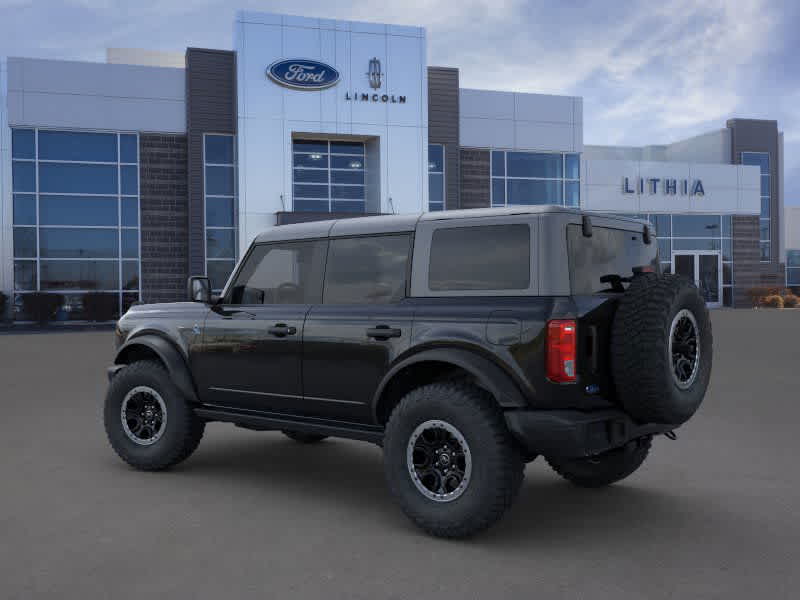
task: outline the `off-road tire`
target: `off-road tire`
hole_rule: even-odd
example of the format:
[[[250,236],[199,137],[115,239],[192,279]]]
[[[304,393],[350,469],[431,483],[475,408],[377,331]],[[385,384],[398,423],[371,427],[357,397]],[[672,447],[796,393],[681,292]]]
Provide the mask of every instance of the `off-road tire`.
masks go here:
[[[137,361],[123,368],[111,380],[104,404],[104,425],[108,439],[112,447],[122,460],[139,470],[148,471],[164,470],[177,464],[189,457],[199,444],[205,430],[205,422],[198,418],[179,390],[171,380],[165,368],[160,363],[153,361]],[[167,417],[162,436],[152,445],[140,445],[130,439],[123,428],[121,416],[122,404],[127,393],[138,386],[147,386],[158,392],[166,405]]]
[[[699,409],[711,376],[713,343],[710,318],[706,305],[694,283],[685,278],[673,275],[642,274],[635,278],[621,299],[612,325],[611,346],[612,372],[618,400],[624,411],[637,421],[678,425],[687,421]],[[687,388],[681,389],[673,376],[673,358],[668,351],[673,320],[684,310],[688,311],[696,322],[699,340],[696,346],[699,350],[696,373]]]
[[[497,521],[512,504],[519,491],[524,475],[524,464],[516,445],[507,428],[501,411],[489,393],[467,383],[444,382],[426,385],[409,392],[393,410],[386,427],[384,442],[385,472],[388,485],[395,499],[407,516],[422,529],[431,535],[448,538],[462,538],[484,530]],[[450,502],[438,502],[423,495],[412,480],[407,461],[407,450],[412,434],[419,425],[431,420],[440,420],[452,425],[462,434],[470,450],[472,470],[468,483],[462,494]]]
[[[328,436],[323,435],[290,430],[282,430],[282,433],[287,437],[299,443],[306,444],[313,444],[318,443],[327,438]]]
[[[636,471],[648,456],[651,444],[651,438],[647,437],[639,440],[635,440],[620,448],[614,449],[599,455],[592,457],[569,459],[546,458],[547,462],[555,472],[568,481],[580,487],[591,488],[604,487],[624,479]]]

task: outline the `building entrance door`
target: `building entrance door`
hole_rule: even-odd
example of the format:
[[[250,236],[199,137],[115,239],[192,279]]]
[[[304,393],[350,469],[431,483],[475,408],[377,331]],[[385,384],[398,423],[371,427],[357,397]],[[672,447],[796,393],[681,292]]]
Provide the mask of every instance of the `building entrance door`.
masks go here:
[[[707,304],[711,308],[716,308],[722,305],[722,279],[721,256],[719,251],[688,251],[684,252],[673,252],[672,257],[672,272],[678,275],[684,276],[694,281]]]

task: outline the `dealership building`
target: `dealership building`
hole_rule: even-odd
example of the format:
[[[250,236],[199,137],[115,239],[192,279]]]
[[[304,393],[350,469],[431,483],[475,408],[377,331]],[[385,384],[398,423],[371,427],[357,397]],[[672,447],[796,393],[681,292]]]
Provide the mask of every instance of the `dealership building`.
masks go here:
[[[190,48],[179,54],[134,50],[108,50],[105,64],[9,57],[0,62],[0,289],[11,298],[15,318],[24,319],[23,296],[40,290],[64,295],[60,319],[83,319],[83,295],[95,292],[114,294],[121,310],[137,300],[156,302],[184,299],[186,276],[207,273],[218,290],[256,233],[292,222],[370,214],[392,214],[511,205],[550,204],[649,218],[657,231],[663,269],[688,275],[699,283],[710,306],[750,306],[746,291],[757,286],[784,287],[789,272],[783,215],[783,138],[776,121],[731,118],[723,128],[670,144],[639,147],[591,146],[583,143],[583,98],[460,88],[458,68],[428,66],[425,28],[242,12],[235,19],[233,51]]]

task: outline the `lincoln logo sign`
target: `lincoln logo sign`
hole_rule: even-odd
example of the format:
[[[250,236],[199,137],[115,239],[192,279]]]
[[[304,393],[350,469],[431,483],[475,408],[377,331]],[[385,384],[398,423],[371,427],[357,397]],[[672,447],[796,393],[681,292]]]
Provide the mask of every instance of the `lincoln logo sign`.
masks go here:
[[[336,69],[324,63],[312,60],[302,59],[288,59],[274,62],[267,68],[267,76],[277,83],[289,88],[305,90],[319,90],[328,88],[337,84],[340,78],[340,74]]]
[[[650,194],[655,194],[660,191],[666,195],[675,195],[679,193],[681,195],[704,196],[705,194],[703,185],[701,180],[697,179],[696,180],[665,178],[656,178],[652,177],[644,178],[633,178],[623,177],[622,188],[623,193],[628,194],[636,194],[641,195],[645,193],[645,189]]]

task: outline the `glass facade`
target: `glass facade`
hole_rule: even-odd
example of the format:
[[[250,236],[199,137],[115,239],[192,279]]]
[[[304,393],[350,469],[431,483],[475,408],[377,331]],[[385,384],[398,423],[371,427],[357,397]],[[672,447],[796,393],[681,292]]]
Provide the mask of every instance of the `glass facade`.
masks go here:
[[[568,153],[541,153],[493,150],[491,154],[491,206],[496,207],[512,205],[534,205],[551,204],[575,207],[580,207],[580,155]]]
[[[363,142],[321,141],[294,139],[293,144],[293,210],[298,211],[341,212],[364,213],[366,209],[365,196],[365,146]]]
[[[649,220],[657,233],[659,248],[659,255],[663,272],[668,273],[672,270],[672,252],[711,251],[718,251],[721,257],[723,306],[732,306],[732,287],[734,282],[732,232],[732,217],[728,215],[640,214],[624,214],[624,216]]]
[[[768,263],[771,259],[770,212],[771,189],[770,172],[770,157],[769,153],[763,152],[741,152],[741,164],[746,165],[759,166],[761,174],[761,199],[760,228],[760,260]]]
[[[118,313],[140,298],[139,168],[137,134],[25,129],[12,129],[13,250],[14,266],[15,316],[23,319],[24,295],[29,292],[44,291],[61,294],[63,302],[56,315],[57,320],[85,319],[84,301],[88,293],[101,293],[112,296]]]
[[[787,250],[786,275],[787,286],[796,287],[800,286],[800,250]]]
[[[444,162],[445,150],[443,144],[428,144],[429,160],[428,166],[429,174],[429,211],[440,211],[445,209],[445,185]]]
[[[217,293],[222,289],[235,264],[237,250],[236,211],[237,202],[236,153],[235,136],[223,134],[204,134],[205,220],[206,272],[211,281],[212,290]]]

